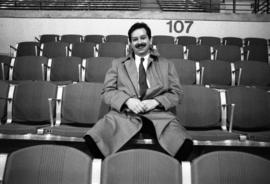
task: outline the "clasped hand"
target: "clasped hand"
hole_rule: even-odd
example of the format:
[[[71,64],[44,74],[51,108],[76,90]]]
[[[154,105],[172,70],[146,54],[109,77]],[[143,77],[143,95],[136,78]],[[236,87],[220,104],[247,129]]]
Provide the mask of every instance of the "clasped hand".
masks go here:
[[[150,99],[141,101],[139,99],[135,98],[129,98],[126,102],[127,107],[136,114],[140,113],[144,113],[151,110],[155,108],[159,105],[159,102],[158,101],[154,99]]]

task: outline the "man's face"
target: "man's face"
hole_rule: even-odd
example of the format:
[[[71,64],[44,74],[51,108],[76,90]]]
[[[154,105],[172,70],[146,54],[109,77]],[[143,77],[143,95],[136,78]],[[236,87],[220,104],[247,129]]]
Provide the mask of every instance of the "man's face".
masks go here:
[[[148,52],[150,47],[151,41],[148,36],[145,29],[143,28],[139,28],[141,29],[137,29],[131,33],[131,42],[130,44],[135,54],[141,56],[145,56]]]

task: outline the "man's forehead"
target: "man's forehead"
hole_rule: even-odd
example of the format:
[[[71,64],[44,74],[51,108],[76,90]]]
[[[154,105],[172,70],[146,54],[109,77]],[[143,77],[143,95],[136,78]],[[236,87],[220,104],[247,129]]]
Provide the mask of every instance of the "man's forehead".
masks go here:
[[[143,35],[147,36],[146,30],[144,28],[140,28],[135,30],[134,30],[131,35],[132,39],[134,37],[143,36],[145,36]]]

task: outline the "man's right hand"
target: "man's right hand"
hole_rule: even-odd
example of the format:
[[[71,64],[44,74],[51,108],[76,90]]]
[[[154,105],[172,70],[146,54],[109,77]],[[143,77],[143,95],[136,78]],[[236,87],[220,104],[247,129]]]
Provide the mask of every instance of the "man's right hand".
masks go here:
[[[126,102],[127,107],[136,114],[141,113],[145,112],[144,111],[144,105],[139,99],[135,98],[129,98]]]

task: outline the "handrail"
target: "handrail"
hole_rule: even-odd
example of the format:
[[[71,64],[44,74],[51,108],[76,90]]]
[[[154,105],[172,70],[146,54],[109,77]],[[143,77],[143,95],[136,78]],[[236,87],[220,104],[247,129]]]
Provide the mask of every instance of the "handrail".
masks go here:
[[[265,14],[263,13],[269,14],[270,12],[270,5],[269,0],[254,0],[253,9],[253,13],[260,14]]]

